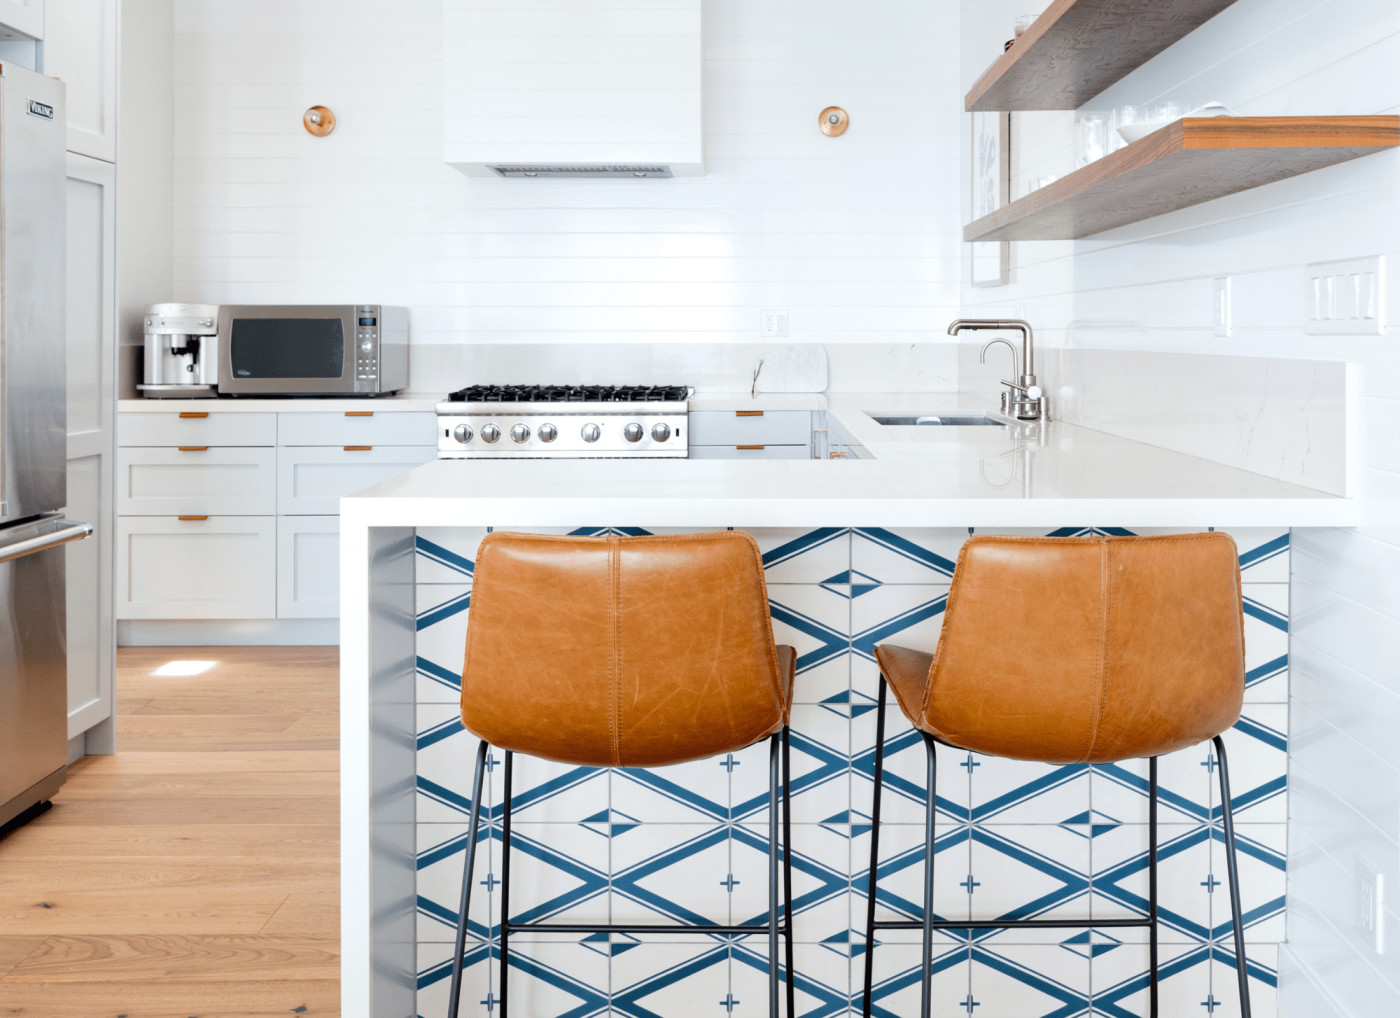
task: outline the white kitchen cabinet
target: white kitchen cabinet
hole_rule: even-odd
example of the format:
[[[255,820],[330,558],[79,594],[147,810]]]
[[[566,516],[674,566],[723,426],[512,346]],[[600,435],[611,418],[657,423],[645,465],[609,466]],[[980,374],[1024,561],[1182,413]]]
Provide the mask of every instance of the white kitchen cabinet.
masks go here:
[[[694,460],[719,459],[792,460],[810,458],[811,453],[808,447],[803,445],[755,445],[721,446],[691,446],[688,452],[689,458]]]
[[[272,516],[180,517],[121,517],[118,522],[117,610],[122,619],[268,619],[276,615],[276,521]]]
[[[117,44],[118,0],[46,0],[43,6],[43,73],[59,78],[66,84],[67,128],[67,146],[70,151],[113,163],[116,157]]]
[[[233,515],[272,516],[276,511],[276,449],[259,447],[218,447],[190,446],[173,448],[124,447],[118,450],[117,479],[117,509],[120,516],[203,515]]]
[[[277,617],[282,618],[336,618],[339,614],[339,516],[285,516],[278,519],[277,562]]]
[[[736,411],[699,411],[688,414],[689,437],[688,441],[693,450],[694,446],[783,445],[810,445],[813,418],[810,411],[766,411],[740,410]]]
[[[146,411],[121,414],[118,426],[118,444],[123,447],[234,446],[276,446],[279,415],[275,413],[199,410],[178,412]]]
[[[93,536],[65,548],[69,739],[100,726],[105,727],[88,740],[87,752],[110,751],[115,647],[112,556],[114,519],[112,502],[115,346],[115,297],[114,168],[111,164],[70,153],[67,164],[66,241],[67,479],[67,517],[93,524]]]
[[[424,412],[382,412],[366,411],[282,413],[278,424],[278,444],[282,446],[344,446],[348,445],[389,446],[436,446],[437,423],[435,414]]]
[[[0,0],[0,38],[15,34],[35,39],[43,39],[45,32],[45,0]]]
[[[372,447],[345,446],[341,447],[282,447],[277,450],[277,513],[284,515],[338,515],[340,498],[407,471],[436,457],[436,446],[394,446]]]

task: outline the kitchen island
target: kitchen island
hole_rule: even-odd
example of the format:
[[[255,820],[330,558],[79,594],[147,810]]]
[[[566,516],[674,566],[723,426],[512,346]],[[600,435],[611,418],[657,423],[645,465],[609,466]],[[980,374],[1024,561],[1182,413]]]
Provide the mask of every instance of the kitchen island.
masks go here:
[[[872,418],[954,410],[980,401],[873,395],[826,398],[819,406],[836,459],[750,462],[675,460],[436,461],[341,501],[343,1014],[369,1017],[443,1014],[473,744],[454,719],[475,547],[488,528],[598,534],[737,528],[753,532],[763,550],[776,633],[799,651],[793,727],[799,1011],[843,1015],[859,988],[875,694],[874,644],[888,640],[932,650],[958,548],[970,532],[1107,533],[1225,529],[1237,537],[1244,571],[1249,680],[1242,725],[1231,733],[1241,835],[1250,861],[1243,877],[1257,1015],[1270,1015],[1283,913],[1289,528],[1354,524],[1353,501],[1066,424],[948,427],[879,426]],[[512,908],[528,919],[757,922],[763,910],[763,764],[744,755],[659,770],[606,772],[519,760]],[[938,912],[949,917],[1135,915],[1145,883],[1145,766],[1046,767],[966,754],[940,803]],[[524,1014],[616,1014],[761,1014],[764,944],[706,936],[653,942],[566,937],[532,945],[524,937],[512,967],[512,995]],[[1105,940],[1076,951],[1070,931],[1039,938],[982,931],[939,947],[936,999],[993,1013],[1034,1014],[1094,997],[1136,1013],[1146,946]],[[1208,779],[1214,762],[1204,746],[1162,761],[1165,1013],[1193,1013],[1234,976],[1211,950],[1224,924],[1212,900],[1220,854]],[[910,733],[891,717],[882,869],[891,915],[917,915],[923,765]],[[490,933],[499,903],[499,827],[485,830],[470,925],[464,1014],[491,1014],[496,999]],[[910,1013],[918,951],[910,943],[880,951],[876,998],[887,1013]],[[499,802],[499,768],[493,768],[487,804]]]

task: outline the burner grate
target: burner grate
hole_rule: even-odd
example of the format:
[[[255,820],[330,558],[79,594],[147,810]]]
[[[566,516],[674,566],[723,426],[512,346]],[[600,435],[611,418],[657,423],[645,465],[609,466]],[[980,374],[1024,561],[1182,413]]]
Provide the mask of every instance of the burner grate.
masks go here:
[[[685,386],[506,385],[473,385],[453,392],[447,397],[450,402],[486,403],[546,402],[551,403],[580,402],[613,402],[624,403],[647,402],[683,402],[688,399],[689,389]]]

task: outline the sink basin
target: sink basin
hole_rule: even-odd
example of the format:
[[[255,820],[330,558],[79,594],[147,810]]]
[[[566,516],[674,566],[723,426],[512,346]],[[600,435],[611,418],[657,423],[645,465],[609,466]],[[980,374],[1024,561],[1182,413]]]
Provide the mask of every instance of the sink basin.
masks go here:
[[[910,416],[882,416],[870,415],[876,423],[886,426],[1005,426],[1003,422],[981,412],[954,411],[945,413]]]

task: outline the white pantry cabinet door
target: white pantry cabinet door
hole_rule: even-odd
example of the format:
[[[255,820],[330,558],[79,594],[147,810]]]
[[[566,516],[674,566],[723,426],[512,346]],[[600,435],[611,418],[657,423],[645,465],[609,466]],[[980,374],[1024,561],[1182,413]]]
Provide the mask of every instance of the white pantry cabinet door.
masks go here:
[[[65,553],[69,738],[75,737],[112,716],[115,639],[113,623],[113,511],[112,507],[115,344],[115,294],[114,167],[110,164],[71,153],[68,158],[66,235],[67,513],[69,518],[93,524],[92,537],[68,546]]]
[[[121,619],[196,619],[273,618],[276,614],[276,517],[211,517],[180,519],[176,517],[123,517],[118,520],[117,617]]]
[[[278,618],[337,618],[339,613],[339,516],[283,516],[278,519],[278,547],[277,551],[278,591],[277,614]]]
[[[45,0],[0,0],[0,30],[7,29],[12,32],[35,39],[43,39],[45,32]]]
[[[436,446],[330,447],[303,447],[278,448],[277,491],[277,513],[284,515],[338,515],[340,498],[402,473],[436,458]]]
[[[44,6],[44,72],[65,82],[68,123],[67,144],[68,150],[113,163],[116,157],[117,23],[118,0],[47,0]]]

